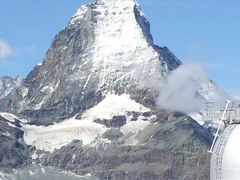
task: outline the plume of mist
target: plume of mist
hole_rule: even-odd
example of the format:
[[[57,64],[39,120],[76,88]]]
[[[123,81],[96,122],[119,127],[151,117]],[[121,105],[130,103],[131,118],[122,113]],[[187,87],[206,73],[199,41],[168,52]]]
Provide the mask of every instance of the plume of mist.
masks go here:
[[[182,65],[180,67],[175,70],[171,72],[167,78],[165,83],[161,86],[160,91],[159,97],[157,99],[157,103],[159,107],[165,109],[174,111],[178,111],[188,113],[195,111],[199,109],[202,103],[203,98],[199,95],[198,91],[201,84],[207,81],[208,81],[208,76],[202,65],[201,65],[197,63],[190,63]]]

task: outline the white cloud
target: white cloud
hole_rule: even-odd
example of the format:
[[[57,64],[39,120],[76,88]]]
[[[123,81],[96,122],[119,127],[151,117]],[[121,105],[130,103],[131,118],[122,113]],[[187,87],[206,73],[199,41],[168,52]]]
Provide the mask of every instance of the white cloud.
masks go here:
[[[2,58],[13,55],[13,51],[9,44],[5,41],[4,40],[0,40],[0,58]]]
[[[187,64],[181,65],[180,67],[173,71],[171,73],[168,77],[165,84],[161,87],[160,92],[160,94],[157,102],[160,107],[165,109],[178,111],[185,112],[190,112],[198,110],[201,104],[202,100],[202,99],[198,94],[198,89],[200,85],[208,80],[208,77],[206,72],[203,67],[199,64],[195,63],[189,63]]]

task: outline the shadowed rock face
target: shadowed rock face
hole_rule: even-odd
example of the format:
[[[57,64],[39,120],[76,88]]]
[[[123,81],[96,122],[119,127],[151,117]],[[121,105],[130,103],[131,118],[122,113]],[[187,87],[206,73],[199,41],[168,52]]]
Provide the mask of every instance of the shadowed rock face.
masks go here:
[[[23,141],[24,125],[16,120],[13,124],[6,119],[0,119],[0,130],[9,132],[0,136],[1,143],[0,148],[0,168],[17,168],[33,163],[56,167],[82,175],[89,173],[102,179],[152,179],[175,180],[208,180],[210,159],[207,150],[211,136],[207,131],[190,118],[181,113],[172,112],[156,109],[155,100],[158,92],[155,87],[159,85],[169,72],[177,68],[181,63],[166,47],[162,48],[153,44],[149,23],[143,15],[138,5],[132,0],[96,0],[95,2],[81,7],[72,18],[67,27],[57,34],[43,61],[42,65],[37,65],[18,86],[14,80],[3,80],[15,88],[0,88],[1,92],[10,92],[0,98],[0,111],[11,112],[27,119],[28,124],[45,126],[74,117],[78,120],[80,125],[83,121],[82,114],[106,98],[108,94],[125,94],[130,95],[131,100],[146,107],[150,111],[130,112],[114,116],[110,119],[100,118],[93,119],[93,123],[100,124],[107,129],[102,135],[97,136],[90,145],[83,145],[82,141],[73,140],[69,145],[63,146],[51,153],[35,150],[34,141],[30,149]],[[33,152],[38,155],[44,153],[43,157],[31,158]],[[105,108],[112,108],[109,104]],[[118,105],[117,101],[112,103]],[[134,124],[128,127],[129,123]],[[66,135],[62,132],[62,136]]]
[[[28,146],[27,146],[20,140],[23,138],[23,134],[24,132],[20,129],[19,128],[19,122],[11,122],[7,120],[0,116],[0,143],[1,141],[0,148],[0,170],[12,170],[12,168],[15,168],[22,167],[27,164],[29,156],[28,150]]]

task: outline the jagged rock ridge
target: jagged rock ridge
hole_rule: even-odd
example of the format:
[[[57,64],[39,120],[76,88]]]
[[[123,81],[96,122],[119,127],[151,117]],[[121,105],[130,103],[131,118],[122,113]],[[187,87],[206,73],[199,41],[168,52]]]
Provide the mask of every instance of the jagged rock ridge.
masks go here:
[[[18,78],[14,79],[10,77],[6,76],[2,77],[0,77],[0,100],[2,100],[8,96],[17,86],[20,82],[21,80]]]

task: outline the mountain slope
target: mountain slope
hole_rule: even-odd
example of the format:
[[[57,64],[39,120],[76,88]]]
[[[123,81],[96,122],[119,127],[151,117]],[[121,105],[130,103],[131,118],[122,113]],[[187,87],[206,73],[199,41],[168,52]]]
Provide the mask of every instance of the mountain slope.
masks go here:
[[[84,147],[81,141],[74,141],[66,147],[64,147],[49,154],[44,155],[41,159],[42,164],[49,166],[55,166],[69,170],[78,174],[86,174],[90,173],[102,179],[114,179],[118,180],[125,179],[153,179],[174,180],[172,179],[183,180],[192,179],[205,180],[209,180],[209,167],[210,155],[207,151],[207,146],[210,141],[208,132],[195,122],[190,119],[174,116],[171,122],[164,120],[155,124],[151,124],[137,133],[137,138],[144,144],[135,146],[123,145],[122,146],[121,141],[114,141],[110,144],[94,147]],[[112,135],[107,137],[114,137],[114,132]]]
[[[6,76],[2,77],[0,77],[0,101],[7,97],[20,83],[21,80],[19,79],[16,80],[10,77]]]
[[[22,134],[13,139],[22,143],[24,148],[21,148],[27,157],[26,160],[13,167],[14,168],[33,163],[61,168],[82,175],[90,173],[101,178],[120,179],[208,179],[209,175],[209,162],[207,149],[212,136],[206,130],[190,118],[181,113],[160,110],[155,104],[155,100],[159,93],[159,88],[170,72],[182,64],[167,47],[162,48],[154,45],[150,32],[150,25],[134,0],[97,0],[92,3],[81,7],[72,18],[67,27],[57,34],[41,65],[37,65],[22,82],[0,101],[0,110],[11,114],[5,114],[3,122],[10,127],[17,128]]]

